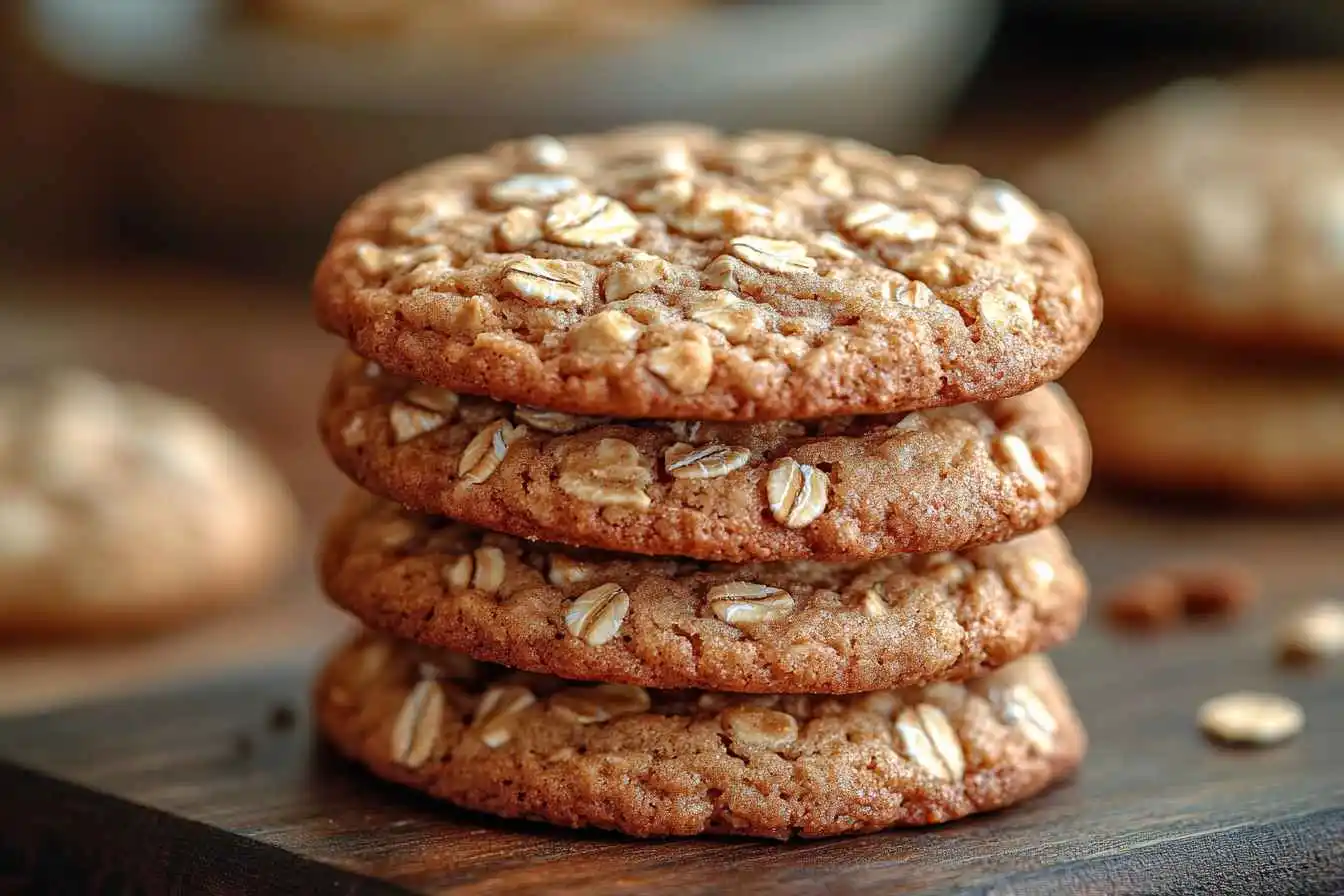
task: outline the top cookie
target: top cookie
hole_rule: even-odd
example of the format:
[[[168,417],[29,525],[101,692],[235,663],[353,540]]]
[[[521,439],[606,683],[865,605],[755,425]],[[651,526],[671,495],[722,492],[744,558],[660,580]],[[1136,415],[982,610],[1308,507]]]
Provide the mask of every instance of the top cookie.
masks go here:
[[[315,278],[315,306],[319,320],[365,356],[398,373],[445,388],[583,415],[743,420],[892,412],[1016,395],[1059,376],[1085,348],[1100,321],[1100,296],[1085,247],[1061,219],[1042,212],[1013,188],[964,169],[886,153],[866,145],[800,134],[754,133],[729,138],[694,126],[662,126],[595,136],[541,137],[499,145],[482,154],[454,157],[394,180],[362,199],[342,218]]]
[[[1207,80],[1181,82],[1104,120],[1080,145],[1044,166],[1032,180],[1036,189],[1070,217],[1094,251],[1112,314],[1127,323],[1256,345],[1299,346],[1340,352],[1344,346],[1344,187],[1344,69],[1261,71],[1223,82]]]

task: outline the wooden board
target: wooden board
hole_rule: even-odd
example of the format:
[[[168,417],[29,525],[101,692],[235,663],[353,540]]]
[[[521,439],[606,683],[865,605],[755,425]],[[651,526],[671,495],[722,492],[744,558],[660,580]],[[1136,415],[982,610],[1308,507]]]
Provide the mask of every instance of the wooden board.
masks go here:
[[[1310,893],[1344,891],[1344,680],[1339,669],[1307,676],[1282,673],[1269,662],[1269,624],[1286,602],[1344,591],[1344,519],[1259,517],[1157,506],[1120,509],[1095,500],[1068,521],[1082,557],[1100,586],[1164,557],[1213,552],[1242,557],[1264,573],[1272,593],[1255,617],[1229,630],[1201,630],[1150,640],[1120,638],[1096,624],[1056,656],[1093,736],[1094,748],[1080,779],[1018,809],[936,830],[787,845],[725,840],[637,843],[612,835],[566,832],[457,812],[373,781],[314,745],[303,716],[293,731],[268,731],[266,714],[280,700],[301,708],[317,653],[340,628],[340,619],[318,601],[307,558],[298,555],[286,586],[252,608],[152,643],[8,649],[0,657],[0,712],[38,708],[167,681],[184,690],[0,724],[0,799],[0,892],[296,892],[586,892],[754,890],[919,893],[951,890],[1014,892]],[[300,283],[286,290],[174,271],[107,270],[9,278],[0,289],[0,367],[8,371],[78,361],[203,400],[257,441],[283,468],[308,514],[308,541],[342,486],[312,436],[312,404],[336,346],[311,327]],[[1190,719],[1201,699],[1238,686],[1278,689],[1307,704],[1310,727],[1297,742],[1262,754],[1219,750],[1201,741]],[[191,683],[204,674],[241,667],[255,671],[204,686]]]
[[[315,657],[206,686],[0,723],[0,825],[0,886],[49,893],[59,873],[109,892],[162,892],[173,882],[184,892],[374,893],[378,892],[571,893],[752,891],[756,892],[1231,893],[1298,894],[1344,892],[1344,668],[1289,673],[1274,666],[1270,651],[1272,622],[1290,602],[1339,588],[1342,523],[1330,520],[1257,519],[1093,507],[1076,515],[1072,528],[1081,555],[1102,586],[1156,560],[1211,551],[1241,556],[1265,573],[1271,594],[1249,617],[1235,624],[1149,638],[1118,636],[1094,620],[1078,641],[1055,653],[1094,741],[1079,778],[1017,809],[936,829],[787,844],[728,840],[638,842],[607,834],[561,831],[457,811],[371,779],[314,744],[302,706]],[[1197,734],[1191,718],[1202,699],[1235,688],[1269,689],[1290,695],[1308,707],[1308,728],[1296,741],[1269,751],[1214,748]],[[267,715],[280,702],[300,710],[299,724],[289,730],[270,730]]]

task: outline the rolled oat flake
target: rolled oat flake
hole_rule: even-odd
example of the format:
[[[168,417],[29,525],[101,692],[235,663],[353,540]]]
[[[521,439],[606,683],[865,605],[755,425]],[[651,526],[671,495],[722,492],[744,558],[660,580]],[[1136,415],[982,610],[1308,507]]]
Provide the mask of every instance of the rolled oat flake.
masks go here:
[[[1225,694],[1208,700],[1200,707],[1197,718],[1201,730],[1212,739],[1226,743],[1253,746],[1270,746],[1289,740],[1301,731],[1305,723],[1305,715],[1302,707],[1294,701],[1278,695],[1246,691]]]

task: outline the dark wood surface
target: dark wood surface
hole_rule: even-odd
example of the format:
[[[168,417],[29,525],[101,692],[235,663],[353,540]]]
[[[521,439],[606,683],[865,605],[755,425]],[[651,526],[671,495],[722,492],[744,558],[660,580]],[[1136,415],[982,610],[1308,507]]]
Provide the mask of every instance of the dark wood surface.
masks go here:
[[[460,812],[377,782],[314,745],[303,703],[317,653],[314,645],[282,665],[206,685],[0,723],[0,812],[0,887],[52,880],[53,869],[84,873],[111,892],[163,892],[174,879],[182,892],[379,892],[380,882],[423,893],[755,892],[1232,893],[1295,894],[1344,892],[1344,668],[1284,671],[1272,662],[1272,622],[1297,600],[1340,591],[1339,519],[1243,518],[1214,510],[1196,512],[1151,506],[1120,510],[1095,500],[1071,525],[1081,555],[1101,587],[1156,561],[1209,553],[1238,555],[1264,573],[1270,593],[1239,622],[1144,638],[1118,635],[1094,619],[1079,639],[1055,654],[1093,739],[1091,753],[1079,778],[1017,809],[936,829],[782,845],[725,839],[637,842],[613,835],[562,831]],[[1308,728],[1292,743],[1259,752],[1216,747],[1201,739],[1192,716],[1205,698],[1238,688],[1268,689],[1292,696],[1307,706]],[[280,703],[299,710],[294,728],[273,731],[267,718]]]
[[[152,642],[7,648],[0,652],[0,712],[39,709],[102,697],[103,703],[0,722],[0,892],[383,892],[391,885],[417,891],[519,892],[750,891],[992,892],[1309,893],[1344,891],[1344,676],[1340,667],[1307,674],[1279,671],[1270,658],[1272,621],[1295,601],[1344,592],[1344,517],[1268,516],[1154,503],[1126,508],[1097,494],[1067,525],[1100,590],[1155,561],[1210,553],[1242,557],[1265,576],[1270,593],[1251,617],[1233,625],[1146,639],[1119,637],[1096,622],[1056,656],[1093,737],[1093,749],[1079,779],[1015,810],[934,830],[785,845],[724,840],[640,843],[612,835],[566,832],[457,812],[377,782],[314,746],[302,708],[312,668],[344,624],[315,593],[308,556],[316,528],[343,488],[313,437],[312,405],[336,346],[310,325],[302,284],[270,287],[206,277],[196,271],[109,267],[9,275],[0,286],[0,373],[78,362],[197,398],[256,441],[285,472],[307,516],[309,532],[286,583],[251,607]],[[1305,702],[1310,720],[1301,739],[1277,749],[1251,753],[1214,748],[1196,733],[1191,717],[1203,698],[1243,686],[1278,690]],[[299,724],[290,731],[269,731],[266,716],[279,701],[299,709]],[[104,698],[149,685],[161,693],[111,702]]]

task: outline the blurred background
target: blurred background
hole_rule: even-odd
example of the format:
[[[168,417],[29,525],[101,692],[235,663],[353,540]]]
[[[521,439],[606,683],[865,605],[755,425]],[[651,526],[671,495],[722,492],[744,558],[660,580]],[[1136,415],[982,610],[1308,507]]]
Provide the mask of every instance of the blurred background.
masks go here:
[[[125,644],[13,644],[0,648],[0,713],[316,649],[344,624],[317,599],[309,562],[318,522],[338,501],[343,488],[313,436],[315,403],[337,345],[309,322],[307,281],[337,215],[359,193],[409,166],[510,136],[591,130],[646,120],[697,120],[727,128],[792,128],[848,136],[1030,183],[1043,160],[1061,152],[1111,111],[1184,77],[1233,74],[1256,66],[1330,62],[1344,50],[1344,3],[1328,0],[1239,3],[1216,0],[789,0],[746,2],[686,0],[9,0],[0,9],[0,368],[7,375],[77,364],[193,399],[213,411],[276,464],[300,503],[303,535],[286,575],[258,603],[170,635]],[[1327,359],[1309,377],[1323,386],[1326,415],[1344,416],[1343,380]]]

